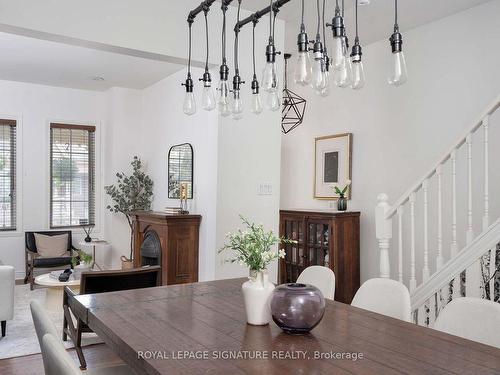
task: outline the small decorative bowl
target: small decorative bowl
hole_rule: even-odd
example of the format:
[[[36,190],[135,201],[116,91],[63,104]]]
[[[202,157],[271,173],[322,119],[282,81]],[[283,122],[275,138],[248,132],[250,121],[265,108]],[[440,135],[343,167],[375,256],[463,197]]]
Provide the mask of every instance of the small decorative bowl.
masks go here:
[[[312,285],[297,283],[281,284],[275,288],[271,297],[271,309],[273,321],[285,332],[293,334],[305,334],[312,330],[321,320],[324,314],[325,308],[325,300],[320,290]]]

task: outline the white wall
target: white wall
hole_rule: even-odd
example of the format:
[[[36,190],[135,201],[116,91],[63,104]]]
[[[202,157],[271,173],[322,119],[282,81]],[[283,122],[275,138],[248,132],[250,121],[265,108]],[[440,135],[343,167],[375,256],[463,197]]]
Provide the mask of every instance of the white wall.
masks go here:
[[[154,182],[154,197],[153,210],[163,210],[167,206],[178,206],[179,200],[168,199],[168,189],[167,158],[170,147],[174,145],[187,142],[192,144],[194,151],[194,179],[193,200],[188,202],[188,208],[191,213],[201,214],[199,261],[199,281],[212,280],[215,275],[215,262],[214,258],[216,223],[217,159],[217,141],[218,116],[216,111],[206,112],[200,108],[194,116],[188,117],[182,112],[183,94],[180,83],[185,77],[185,72],[179,72],[144,90],[143,95],[143,116],[141,124],[141,131],[144,135],[142,157],[147,163],[147,167]],[[196,77],[202,74],[202,69],[195,69],[193,72]],[[200,90],[197,90],[198,107],[200,107]]]
[[[8,232],[0,233],[0,259],[5,263],[15,266],[17,277],[24,276],[24,230],[48,230],[49,224],[49,124],[54,121],[72,123],[94,124],[97,128],[96,149],[100,149],[102,142],[102,127],[106,109],[105,102],[105,94],[98,92],[58,88],[46,86],[5,81],[0,81],[0,117],[14,118],[18,119],[18,171],[18,198],[19,214],[16,233]],[[102,235],[102,210],[97,209],[97,218],[96,235]],[[101,158],[97,157],[96,185],[101,184],[102,178]],[[102,195],[96,194],[96,207],[101,207]],[[83,238],[81,232],[75,235],[74,243]]]
[[[361,211],[361,276],[363,280],[378,275],[378,250],[374,229],[374,209],[378,193],[386,192],[393,203],[418,178],[428,171],[481,112],[500,93],[500,52],[496,46],[500,37],[500,24],[497,16],[500,12],[500,1],[493,1],[404,33],[404,46],[409,72],[409,82],[397,89],[386,84],[390,53],[390,44],[385,40],[363,47],[363,58],[367,81],[366,86],[360,91],[334,88],[332,94],[326,98],[316,97],[310,89],[291,85],[291,89],[308,100],[304,123],[288,135],[282,137],[281,208],[330,208],[330,202],[313,200],[314,137],[347,132],[353,132],[353,200],[348,203],[349,209]],[[295,51],[296,29],[287,34],[287,49]],[[475,196],[475,207],[480,207],[480,191]],[[459,187],[463,187],[464,171],[460,171]],[[464,223],[465,214],[460,210],[459,222]],[[463,245],[464,231],[459,230],[460,240]],[[435,237],[431,237],[431,249],[435,249]],[[474,176],[479,176],[480,162]],[[492,140],[499,139],[497,133],[492,135]],[[445,226],[447,236],[450,228]],[[474,142],[481,141],[480,135]],[[460,151],[459,158],[465,157]],[[463,194],[460,199],[463,206]]]

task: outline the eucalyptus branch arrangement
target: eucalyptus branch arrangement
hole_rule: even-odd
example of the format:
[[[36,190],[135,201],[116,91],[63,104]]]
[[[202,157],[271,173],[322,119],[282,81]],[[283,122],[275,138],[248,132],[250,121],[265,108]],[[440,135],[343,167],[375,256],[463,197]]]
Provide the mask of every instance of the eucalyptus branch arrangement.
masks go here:
[[[250,222],[244,217],[240,215],[241,221],[246,227],[245,232],[238,228],[237,232],[227,234],[226,238],[226,242],[219,252],[220,253],[227,250],[232,250],[236,253],[235,257],[227,260],[229,262],[247,266],[252,271],[264,271],[270,263],[276,259],[285,257],[285,251],[281,249],[277,251],[271,249],[275,244],[293,244],[298,242],[296,241],[287,239],[283,237],[278,237],[271,231],[266,232],[262,224],[258,225]]]
[[[341,190],[340,188],[337,184],[333,185],[332,188],[335,192],[335,193],[339,195],[340,198],[344,198],[351,184],[351,180],[347,179],[349,180],[346,180],[346,185]]]
[[[110,196],[113,201],[113,205],[108,205],[107,209],[115,213],[120,213],[125,215],[130,228],[130,253],[129,260],[132,260],[133,252],[133,227],[130,213],[137,210],[150,210],[151,208],[153,193],[153,182],[149,176],[142,170],[142,161],[135,155],[131,163],[132,169],[132,173],[129,177],[123,173],[116,173],[117,183],[114,185],[105,186],[106,193]]]

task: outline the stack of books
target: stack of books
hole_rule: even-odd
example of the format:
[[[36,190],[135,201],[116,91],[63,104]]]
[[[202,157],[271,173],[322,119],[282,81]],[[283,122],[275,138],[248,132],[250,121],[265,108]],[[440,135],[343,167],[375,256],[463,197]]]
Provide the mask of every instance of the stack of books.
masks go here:
[[[165,207],[164,212],[168,214],[180,214],[182,213],[182,209],[179,207]]]
[[[50,272],[49,277],[54,280],[59,281],[59,276],[65,271],[63,270],[56,270],[58,271],[54,271]],[[69,281],[74,279],[74,278],[72,274],[69,279]]]
[[[54,271],[50,272],[50,278],[52,279],[59,280],[59,276],[64,272],[59,270],[58,271]]]

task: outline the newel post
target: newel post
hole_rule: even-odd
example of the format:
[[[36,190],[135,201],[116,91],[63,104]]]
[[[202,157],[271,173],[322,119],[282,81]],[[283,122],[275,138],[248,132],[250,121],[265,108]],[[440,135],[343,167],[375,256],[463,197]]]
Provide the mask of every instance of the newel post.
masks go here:
[[[376,236],[379,242],[380,256],[380,277],[385,278],[390,278],[389,244],[392,237],[392,219],[386,219],[386,215],[390,208],[387,194],[382,193],[377,196],[378,203],[376,207],[375,217],[376,223]]]

